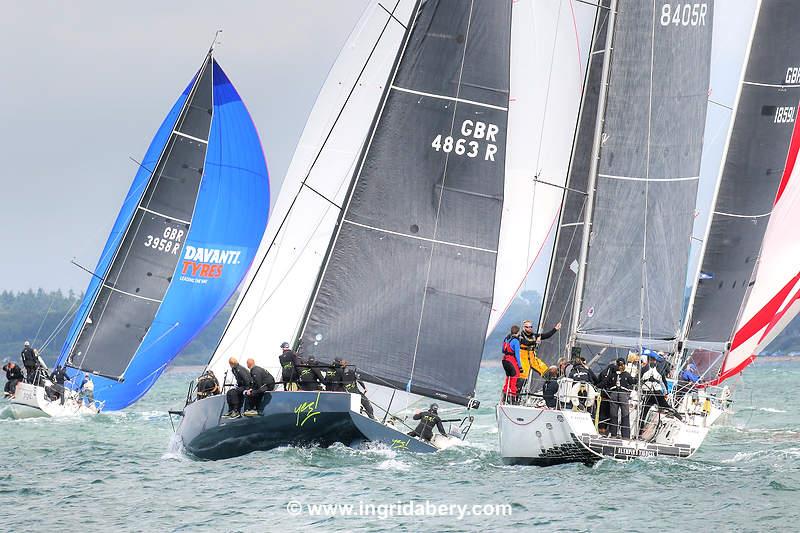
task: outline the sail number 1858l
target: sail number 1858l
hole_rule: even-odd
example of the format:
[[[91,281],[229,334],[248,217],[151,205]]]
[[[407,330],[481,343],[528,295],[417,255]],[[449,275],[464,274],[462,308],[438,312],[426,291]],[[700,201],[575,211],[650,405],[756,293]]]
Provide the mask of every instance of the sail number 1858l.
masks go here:
[[[445,136],[439,133],[433,140],[431,145],[437,152],[441,150],[446,153],[453,153],[460,156],[464,155],[470,158],[474,158],[480,155],[486,161],[495,161],[495,156],[497,152],[496,137],[500,128],[495,124],[467,119],[462,122],[460,129],[461,137]]]

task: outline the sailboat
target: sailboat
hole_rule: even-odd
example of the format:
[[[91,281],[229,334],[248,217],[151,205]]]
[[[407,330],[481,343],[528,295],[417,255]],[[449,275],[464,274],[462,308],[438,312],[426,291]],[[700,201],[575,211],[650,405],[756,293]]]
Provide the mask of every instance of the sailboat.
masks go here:
[[[794,1],[764,0],[758,5],[746,70],[740,88],[734,121],[727,146],[725,162],[715,195],[715,207],[710,219],[687,315],[683,365],[690,359],[705,378],[705,386],[716,386],[741,373],[796,314],[798,267],[792,229],[796,167],[800,138],[796,117],[800,93],[800,73],[786,64],[796,59],[800,39],[785,17],[797,16],[800,9]]]
[[[519,209],[505,210],[509,190],[507,140],[510,129],[526,130],[523,113],[538,112],[560,126],[562,115],[544,112],[542,100],[524,92],[509,101],[509,80],[531,81],[530,74],[516,73],[515,62],[544,57],[523,49],[514,56],[511,43],[526,43],[512,21],[512,2],[490,0],[412,1],[372,2],[353,31],[321,91],[284,182],[255,267],[208,367],[226,382],[228,357],[250,357],[279,377],[278,356],[281,341],[290,341],[295,349],[327,365],[336,358],[346,359],[362,375],[376,419],[362,413],[360,395],[340,392],[278,390],[264,394],[256,416],[225,418],[226,401],[222,394],[201,399],[189,394],[177,431],[177,439],[187,452],[204,459],[219,459],[286,445],[380,445],[415,452],[433,452],[457,444],[469,431],[476,402],[474,391],[485,337],[492,316],[512,299],[517,286],[497,290],[504,249],[517,249],[512,222],[523,218]],[[454,416],[446,433],[428,441],[410,436],[410,410],[429,399],[449,404]],[[583,69],[568,61],[571,101],[560,110],[574,126]],[[557,27],[572,26],[573,20],[551,5],[544,14],[564,17]],[[529,266],[524,259],[513,264],[518,281]],[[516,145],[516,158],[530,157],[530,146]],[[535,175],[518,170],[515,183],[532,181]],[[525,228],[530,224],[530,211],[524,212]],[[519,2],[520,8],[531,9],[530,2]]]
[[[589,364],[602,369],[622,355],[648,350],[674,353],[681,336],[683,298],[699,176],[708,93],[713,15],[713,2],[689,4],[685,10],[672,4],[607,0],[599,6],[585,93],[543,302],[541,324],[565,324],[558,334],[540,343],[539,354],[552,366],[561,357],[583,356]],[[520,403],[503,401],[496,407],[501,454],[506,463],[546,465],[568,462],[590,463],[605,457],[620,459],[658,455],[685,457],[692,454],[707,431],[705,413],[695,404],[678,419],[652,409],[644,432],[633,431],[633,438],[606,438],[597,431],[599,407],[592,405],[592,390],[587,391],[585,409],[569,377],[559,381],[556,407],[547,407],[540,393],[525,395]],[[635,404],[630,419],[637,420]]]
[[[201,66],[159,127],[142,161],[106,243],[56,363],[67,368],[71,381],[61,398],[52,399],[52,382],[18,384],[10,406],[14,417],[75,415],[122,409],[134,403],[150,389],[169,364],[192,339],[208,324],[236,291],[253,260],[266,227],[269,204],[269,186],[266,165],[257,132],[239,95],[214,57],[212,45]],[[87,374],[93,379],[93,399],[84,398],[79,389]]]

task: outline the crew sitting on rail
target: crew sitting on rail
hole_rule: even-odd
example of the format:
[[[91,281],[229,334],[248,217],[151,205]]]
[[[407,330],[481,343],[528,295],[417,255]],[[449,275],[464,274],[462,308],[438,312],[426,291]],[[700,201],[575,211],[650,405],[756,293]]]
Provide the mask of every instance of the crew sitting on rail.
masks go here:
[[[238,360],[234,357],[230,357],[229,362],[233,376],[236,382],[236,386],[229,389],[226,394],[226,398],[229,410],[225,416],[229,418],[238,418],[241,416],[240,412],[243,401],[243,394],[246,389],[252,388],[252,378],[248,370],[239,364]]]
[[[2,369],[6,374],[7,381],[4,388],[4,396],[9,397],[13,396],[17,385],[19,382],[24,381],[24,376],[20,367],[12,361],[3,366]]]
[[[414,420],[421,420],[414,430],[408,433],[409,436],[422,438],[424,440],[430,442],[433,437],[433,428],[436,427],[442,436],[448,437],[444,429],[441,418],[438,415],[438,405],[434,403],[430,406],[428,410],[423,412],[417,412],[413,417]]]
[[[213,371],[207,369],[197,380],[196,391],[197,399],[200,400],[220,393],[220,385]]]
[[[252,384],[251,388],[244,391],[245,403],[245,410],[243,415],[248,416],[254,416],[258,414],[261,401],[265,393],[275,390],[275,380],[271,373],[256,364],[253,358],[248,358],[246,364],[252,379]]]

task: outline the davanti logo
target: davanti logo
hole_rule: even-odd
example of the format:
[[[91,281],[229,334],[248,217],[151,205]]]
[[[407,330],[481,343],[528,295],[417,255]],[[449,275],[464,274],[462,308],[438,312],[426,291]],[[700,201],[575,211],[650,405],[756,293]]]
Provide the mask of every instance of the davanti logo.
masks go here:
[[[188,281],[198,281],[192,278],[203,278],[203,282],[210,278],[219,278],[222,274],[225,265],[234,265],[239,264],[240,260],[241,251],[235,250],[224,250],[216,248],[209,248],[197,247],[186,245],[181,267],[181,280]]]

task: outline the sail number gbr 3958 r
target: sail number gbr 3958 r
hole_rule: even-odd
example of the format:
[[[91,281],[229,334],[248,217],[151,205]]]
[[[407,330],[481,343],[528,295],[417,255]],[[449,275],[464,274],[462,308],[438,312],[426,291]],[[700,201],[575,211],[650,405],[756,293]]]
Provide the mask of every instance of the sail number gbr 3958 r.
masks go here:
[[[497,152],[496,137],[500,128],[495,124],[467,119],[462,122],[460,129],[461,136],[457,137],[439,134],[433,139],[431,145],[435,150],[471,158],[481,157],[485,161],[495,161],[495,156]]]
[[[660,24],[663,26],[675,25],[673,26],[705,26],[708,7],[706,2],[693,2],[695,3],[677,2],[675,3],[669,2],[662,5],[660,16]]]

